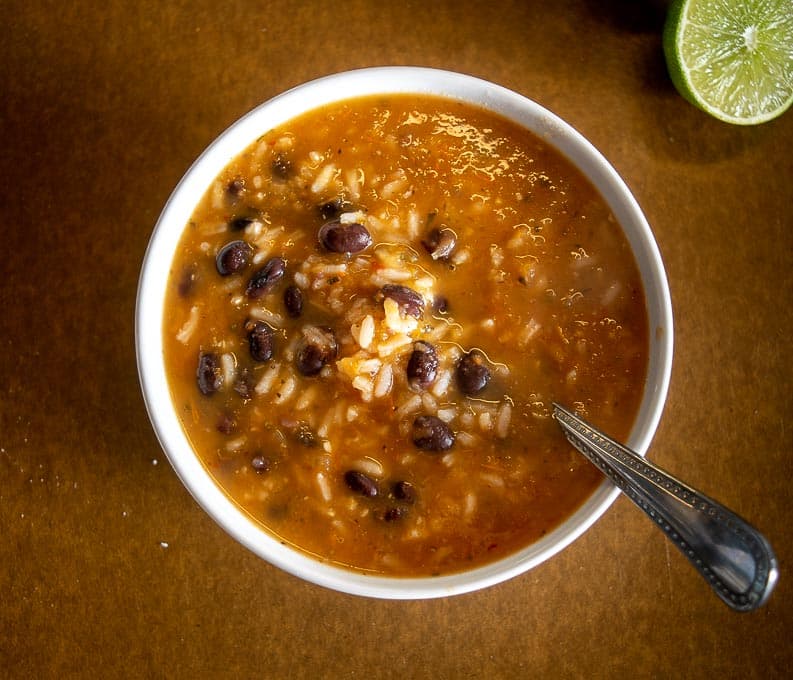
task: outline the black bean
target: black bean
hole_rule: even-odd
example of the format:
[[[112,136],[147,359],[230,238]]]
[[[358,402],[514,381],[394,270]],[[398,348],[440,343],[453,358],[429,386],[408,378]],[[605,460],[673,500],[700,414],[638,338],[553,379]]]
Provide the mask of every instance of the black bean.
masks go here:
[[[273,160],[271,166],[272,173],[275,178],[283,180],[288,179],[292,172],[292,163],[290,159],[283,154],[277,154]]]
[[[335,335],[331,329],[323,327],[308,326],[303,329],[303,337],[298,347],[296,358],[296,366],[302,375],[311,376],[318,374],[326,364],[336,358],[338,351],[338,345]]]
[[[440,229],[436,228],[430,231],[422,242],[422,244],[433,260],[445,260],[450,256],[456,246],[457,238],[455,233],[450,228],[444,228]]]
[[[396,507],[391,507],[386,510],[383,515],[383,519],[387,522],[397,521],[401,519],[407,515],[408,511],[406,507],[394,506]]]
[[[318,444],[317,437],[315,433],[307,423],[300,423],[293,432],[293,435],[296,441],[307,448],[313,448]]]
[[[208,396],[219,390],[223,383],[222,371],[219,360],[216,354],[211,352],[205,353],[201,352],[199,358],[197,372],[197,381],[198,387],[201,393]]]
[[[262,218],[262,211],[258,208],[251,206],[241,206],[239,210],[235,211],[234,215],[228,224],[230,231],[241,231],[245,229],[250,225]]]
[[[245,325],[249,346],[250,355],[255,361],[262,362],[268,361],[272,358],[274,350],[274,341],[272,329],[265,323],[261,321],[249,320]]]
[[[449,449],[454,444],[455,436],[446,423],[437,417],[429,415],[420,415],[415,418],[413,424],[413,442],[418,448],[428,451],[444,451]]]
[[[286,265],[285,261],[279,257],[273,257],[261,268],[253,275],[248,283],[245,291],[247,296],[252,299],[258,299],[271,292],[284,276]]]
[[[233,218],[229,223],[229,228],[233,231],[241,231],[254,222],[254,220],[252,217],[242,216]]]
[[[284,302],[288,315],[293,318],[297,318],[301,316],[303,307],[303,294],[300,288],[293,284],[287,287],[284,293]]]
[[[194,264],[191,264],[184,267],[178,285],[178,292],[181,297],[186,298],[192,295],[196,284],[198,280],[198,273]]]
[[[257,473],[261,474],[267,472],[271,469],[271,461],[265,456],[261,455],[257,455],[252,458],[251,462],[251,466]]]
[[[435,349],[431,344],[421,341],[414,344],[414,349],[409,359],[407,367],[407,376],[409,384],[414,387],[426,388],[435,381],[439,364],[437,353]]]
[[[403,480],[395,482],[392,489],[394,497],[399,500],[412,505],[416,499],[416,494],[415,487],[409,482]]]
[[[376,481],[360,471],[354,470],[350,470],[345,473],[344,478],[346,484],[351,490],[364,496],[371,497],[376,497],[380,491]]]
[[[372,241],[370,234],[363,225],[356,223],[343,224],[337,220],[332,220],[321,227],[318,234],[319,241],[328,251],[340,253],[357,253],[368,247]]]
[[[456,379],[458,386],[463,393],[469,396],[475,395],[481,392],[486,387],[490,380],[491,376],[490,371],[487,365],[485,356],[479,350],[471,350],[460,358],[456,370]]]
[[[297,367],[300,373],[305,376],[312,376],[318,374],[327,362],[321,349],[312,344],[308,344],[301,347],[298,351],[296,362]]]
[[[321,217],[325,220],[332,220],[342,213],[353,210],[353,205],[344,199],[340,198],[325,203],[319,206],[319,210]]]
[[[418,319],[422,316],[424,308],[424,299],[419,293],[405,286],[394,284],[386,284],[381,288],[381,292],[385,297],[393,300],[398,303],[400,311],[404,314],[411,316]]]
[[[237,240],[229,243],[222,247],[217,254],[216,259],[216,264],[217,270],[223,277],[240,271],[245,268],[249,264],[253,250],[252,246],[241,240]]]
[[[229,435],[233,433],[236,429],[236,422],[232,416],[228,414],[223,414],[220,418],[217,424],[216,429],[221,433],[225,435]]]
[[[230,181],[227,185],[226,190],[227,194],[234,204],[245,191],[245,182],[243,178],[237,177]]]
[[[253,391],[254,385],[253,380],[249,372],[245,367],[240,372],[234,383],[233,388],[238,395],[244,399],[250,399],[253,395]]]
[[[448,312],[449,306],[448,300],[445,296],[439,295],[434,297],[433,304],[433,310],[440,314],[445,314]]]

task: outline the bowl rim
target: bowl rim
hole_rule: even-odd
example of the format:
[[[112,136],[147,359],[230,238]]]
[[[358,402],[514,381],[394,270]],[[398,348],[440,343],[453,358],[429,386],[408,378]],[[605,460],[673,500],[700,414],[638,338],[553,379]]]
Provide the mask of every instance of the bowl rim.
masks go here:
[[[661,255],[651,229],[631,191],[606,158],[574,128],[547,109],[522,94],[471,75],[426,67],[388,66],[343,71],[303,83],[263,102],[234,122],[201,153],[175,187],[158,218],[145,253],[139,279],[135,313],[135,345],[139,379],[146,409],[158,440],[177,475],[199,505],[234,539],[274,566],[307,581],[344,593],[388,599],[426,599],[461,594],[495,585],[530,570],[570,545],[601,517],[620,493],[605,477],[593,494],[568,518],[540,540],[511,555],[475,569],[436,577],[390,577],[363,573],[324,562],[286,544],[264,530],[220,489],[194,452],[178,418],[165,375],[162,335],[165,287],[175,249],[196,204],[222,168],[265,132],[303,113],[331,103],[368,95],[389,94],[428,94],[464,102],[489,109],[528,128],[560,152],[582,171],[605,199],[629,241],[642,276],[648,312],[650,355],[644,397],[627,445],[644,456],[660,421],[670,383],[673,348],[673,319],[669,287]]]

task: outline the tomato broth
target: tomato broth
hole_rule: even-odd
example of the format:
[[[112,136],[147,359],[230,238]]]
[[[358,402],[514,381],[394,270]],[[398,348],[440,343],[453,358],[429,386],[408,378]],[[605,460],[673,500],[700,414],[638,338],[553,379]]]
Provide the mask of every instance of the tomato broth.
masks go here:
[[[445,575],[494,561],[527,546],[558,526],[590,496],[602,475],[569,446],[551,415],[551,403],[561,402],[618,439],[627,438],[642,399],[648,361],[648,319],[641,278],[629,244],[602,197],[566,157],[517,124],[472,105],[430,96],[389,95],[355,99],[325,106],[266,132],[222,171],[201,200],[183,234],[171,270],[163,326],[166,364],[172,396],[187,436],[208,471],[231,499],[275,537],[325,561],[364,572],[401,576]]]

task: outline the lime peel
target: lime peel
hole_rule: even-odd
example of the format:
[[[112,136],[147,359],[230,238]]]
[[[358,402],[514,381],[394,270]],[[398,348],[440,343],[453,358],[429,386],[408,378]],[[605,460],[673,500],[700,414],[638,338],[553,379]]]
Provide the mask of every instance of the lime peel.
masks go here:
[[[674,0],[668,12],[663,35],[663,47],[670,76],[679,93],[691,103],[722,121],[742,125],[753,125],[768,121],[779,116],[793,104],[793,4],[790,0]]]

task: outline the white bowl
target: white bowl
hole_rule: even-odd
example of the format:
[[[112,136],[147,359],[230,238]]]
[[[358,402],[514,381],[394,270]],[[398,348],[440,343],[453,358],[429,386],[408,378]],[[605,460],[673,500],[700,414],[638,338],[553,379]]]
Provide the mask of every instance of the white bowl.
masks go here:
[[[265,560],[305,580],[346,593],[392,599],[417,599],[454,595],[490,586],[520,574],[550,558],[587,530],[610,506],[620,491],[605,480],[576,512],[541,540],[499,561],[472,570],[441,577],[399,578],[366,575],[325,564],[279,542],[243,513],[215,483],[191,448],[171,400],[163,357],[162,327],[167,280],[176,246],[197,203],[220,171],[260,135],[308,110],[340,100],[378,93],[410,93],[438,95],[485,107],[523,125],[568,157],[590,180],[605,199],[630,242],[641,273],[647,300],[650,334],[650,359],[645,390],[640,410],[627,445],[644,456],[654,434],[664,406],[671,372],[673,340],[673,323],[670,296],[662,260],[649,225],[626,185],[605,158],[577,131],[538,104],[510,90],[470,76],[433,69],[410,67],[386,67],[357,70],[328,76],[294,88],[253,109],[218,137],[192,165],[171,195],[155,227],[144,259],[139,285],[136,314],[136,346],[139,374],[146,405],[156,434],[174,469],[199,504],[233,537]]]

